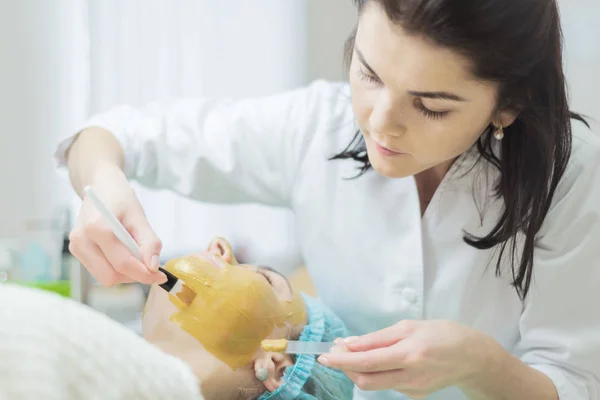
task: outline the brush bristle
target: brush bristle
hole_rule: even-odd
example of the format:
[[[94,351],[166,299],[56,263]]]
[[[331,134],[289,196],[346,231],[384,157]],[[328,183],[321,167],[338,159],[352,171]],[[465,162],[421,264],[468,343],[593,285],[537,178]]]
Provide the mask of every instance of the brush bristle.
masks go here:
[[[187,305],[189,305],[193,300],[196,295],[196,293],[188,286],[184,284],[182,286],[182,290],[177,293],[176,295],[181,301]]]

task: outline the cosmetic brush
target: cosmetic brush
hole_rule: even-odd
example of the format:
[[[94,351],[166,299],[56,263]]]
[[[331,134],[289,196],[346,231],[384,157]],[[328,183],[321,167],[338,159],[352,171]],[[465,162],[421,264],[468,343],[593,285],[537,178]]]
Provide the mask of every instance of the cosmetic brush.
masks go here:
[[[139,246],[127,230],[113,213],[109,209],[89,185],[84,190],[87,196],[99,212],[112,231],[122,244],[126,246],[133,255],[139,260],[143,262],[141,251]],[[190,304],[193,300],[196,294],[193,290],[186,285],[178,278],[170,272],[159,266],[158,270],[166,275],[167,281],[159,286],[169,293],[177,297],[186,304]]]

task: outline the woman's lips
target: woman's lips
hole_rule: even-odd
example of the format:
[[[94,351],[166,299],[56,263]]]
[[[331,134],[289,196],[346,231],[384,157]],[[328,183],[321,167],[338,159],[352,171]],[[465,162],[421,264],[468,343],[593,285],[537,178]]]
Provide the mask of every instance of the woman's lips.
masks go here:
[[[385,147],[374,141],[373,142],[375,145],[376,150],[383,156],[389,157],[391,156],[395,156],[404,154],[406,154],[401,152],[395,151]]]

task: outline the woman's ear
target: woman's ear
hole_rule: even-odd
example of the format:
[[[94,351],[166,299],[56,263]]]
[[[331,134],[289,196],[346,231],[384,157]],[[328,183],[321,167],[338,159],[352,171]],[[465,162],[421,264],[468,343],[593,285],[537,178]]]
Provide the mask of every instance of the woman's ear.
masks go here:
[[[279,388],[282,384],[282,380],[285,368],[294,365],[291,356],[287,354],[269,352],[265,352],[255,360],[254,367],[256,378],[263,383],[265,387],[268,391],[273,392]]]
[[[497,118],[495,118],[493,122],[494,122],[495,126],[500,126],[504,128],[505,128],[513,124],[517,118],[519,114],[519,112],[515,110],[510,109],[506,109],[504,110],[499,112]]]
[[[229,242],[222,238],[217,237],[212,240],[209,246],[208,251],[213,254],[219,256],[222,260],[231,265],[237,265],[238,263],[237,259],[236,259],[231,246]]]

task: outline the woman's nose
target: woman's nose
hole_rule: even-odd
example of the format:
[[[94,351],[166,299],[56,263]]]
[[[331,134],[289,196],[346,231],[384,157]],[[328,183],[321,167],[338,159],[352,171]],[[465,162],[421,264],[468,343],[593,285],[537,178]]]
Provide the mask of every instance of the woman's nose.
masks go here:
[[[399,106],[391,97],[387,91],[383,90],[378,97],[373,107],[369,120],[369,125],[370,131],[382,135],[387,135],[397,137],[401,135],[404,130],[400,121]]]

